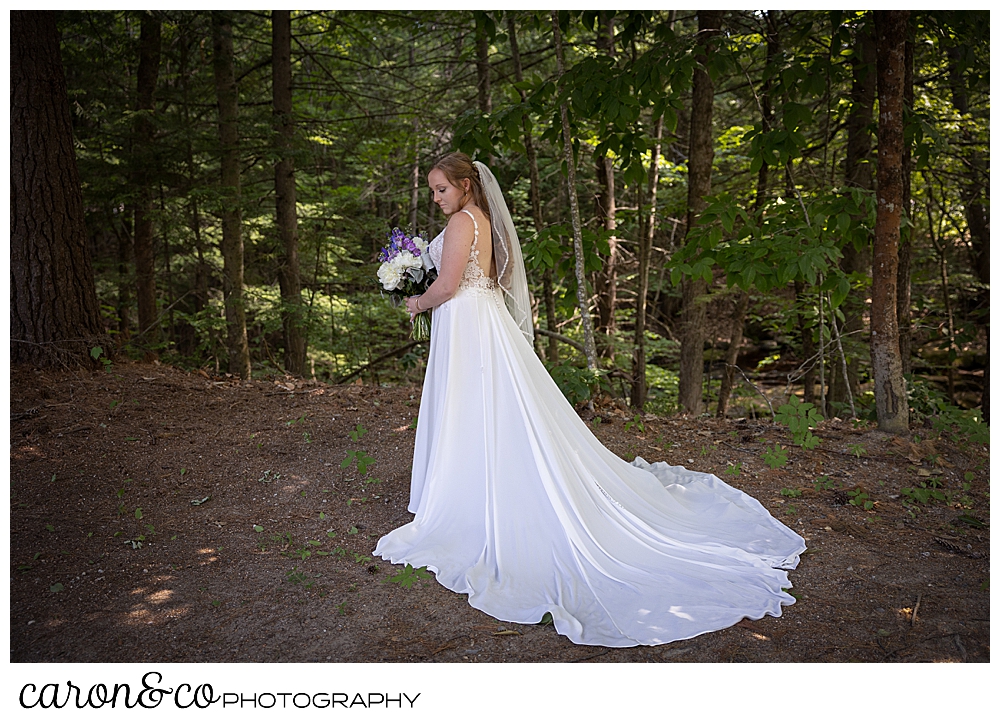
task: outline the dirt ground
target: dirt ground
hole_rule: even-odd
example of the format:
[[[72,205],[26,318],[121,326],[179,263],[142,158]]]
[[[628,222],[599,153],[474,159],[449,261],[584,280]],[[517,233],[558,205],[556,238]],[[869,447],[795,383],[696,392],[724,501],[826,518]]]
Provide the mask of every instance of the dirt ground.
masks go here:
[[[155,365],[116,364],[108,371],[51,372],[18,367],[11,371],[10,516],[10,662],[558,661],[641,662],[950,661],[989,662],[989,452],[921,428],[907,441],[832,419],[816,430],[823,443],[812,452],[791,445],[785,428],[753,421],[646,417],[641,428],[608,398],[585,416],[603,443],[625,459],[665,460],[715,474],[752,495],[806,538],[809,549],[791,576],[798,601],[782,614],[664,646],[615,649],[574,645],[549,626],[502,623],[468,606],[464,597],[370,556],[378,537],[412,519],[406,508],[419,387],[328,386],[288,379],[242,382]],[[933,483],[951,499],[906,507],[900,489]],[[787,446],[788,463],[772,470],[760,455],[777,441]],[[362,475],[356,462],[341,466],[351,450],[373,460]]]

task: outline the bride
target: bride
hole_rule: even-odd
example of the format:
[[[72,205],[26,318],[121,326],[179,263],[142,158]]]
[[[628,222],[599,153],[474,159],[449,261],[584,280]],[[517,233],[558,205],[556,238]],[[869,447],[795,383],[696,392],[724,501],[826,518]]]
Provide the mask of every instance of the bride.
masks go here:
[[[662,644],[725,628],[746,617],[780,616],[782,604],[793,604],[786,569],[793,569],[805,548],[804,539],[772,517],[759,502],[711,475],[638,458],[629,464],[603,447],[570,405],[533,351],[529,298],[519,242],[495,177],[486,166],[456,152],[439,160],[427,176],[436,202],[449,219],[446,229],[427,248],[440,275],[424,294],[407,299],[410,315],[433,309],[432,335],[416,430],[409,508],[415,519],[380,539],[374,553],[391,562],[429,568],[446,588],[469,595],[469,604],[503,621],[536,624],[549,612],[557,631],[576,643],[617,647]]]

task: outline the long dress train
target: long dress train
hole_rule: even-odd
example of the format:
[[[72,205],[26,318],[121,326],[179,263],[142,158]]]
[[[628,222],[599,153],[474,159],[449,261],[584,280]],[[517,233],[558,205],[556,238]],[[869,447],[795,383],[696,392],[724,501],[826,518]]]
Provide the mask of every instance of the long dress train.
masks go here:
[[[374,553],[392,562],[430,568],[444,587],[469,595],[469,604],[503,621],[535,624],[549,611],[557,631],[576,643],[617,647],[661,644],[728,627],[745,617],[780,616],[782,605],[794,603],[786,570],[794,568],[805,548],[804,539],[771,516],[759,502],[710,474],[637,458],[630,464],[603,447],[569,404],[506,309],[500,290],[477,264],[478,224],[475,241],[458,293],[434,310],[428,363],[418,416],[409,508],[416,518],[380,539]],[[430,244],[431,259],[440,266],[443,233]]]

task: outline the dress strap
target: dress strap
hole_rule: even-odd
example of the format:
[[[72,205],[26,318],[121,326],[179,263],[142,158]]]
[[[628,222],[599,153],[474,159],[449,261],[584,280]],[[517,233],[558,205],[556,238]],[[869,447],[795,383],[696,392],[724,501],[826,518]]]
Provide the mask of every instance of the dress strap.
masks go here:
[[[470,210],[466,209],[462,209],[462,211],[468,214],[473,221],[474,225],[474,239],[473,243],[471,247],[471,251],[475,253],[478,240],[478,223],[474,215]]]

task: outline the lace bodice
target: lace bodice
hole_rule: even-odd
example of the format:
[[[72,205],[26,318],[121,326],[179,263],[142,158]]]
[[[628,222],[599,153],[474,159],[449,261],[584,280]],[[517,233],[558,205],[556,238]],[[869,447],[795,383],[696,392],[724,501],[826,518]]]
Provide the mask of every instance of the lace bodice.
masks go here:
[[[473,289],[491,292],[497,288],[497,282],[485,273],[479,263],[480,250],[478,248],[479,232],[478,223],[472,212],[467,209],[462,210],[472,218],[474,225],[474,237],[466,267],[459,284],[459,289]],[[445,233],[443,230],[429,245],[427,250],[435,267],[440,270],[443,253],[444,237]]]

